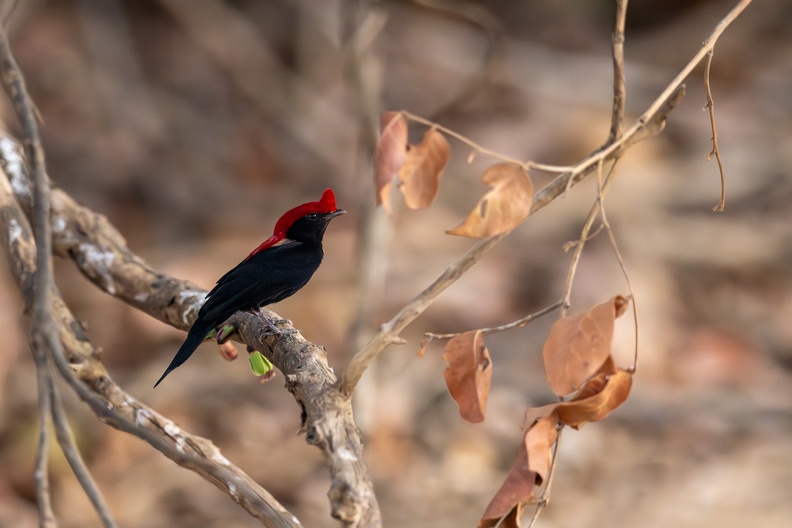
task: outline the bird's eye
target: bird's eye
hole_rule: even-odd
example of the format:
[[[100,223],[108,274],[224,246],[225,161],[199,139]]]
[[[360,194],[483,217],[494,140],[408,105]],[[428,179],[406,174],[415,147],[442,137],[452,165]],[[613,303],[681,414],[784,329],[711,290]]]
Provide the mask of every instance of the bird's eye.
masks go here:
[[[307,215],[307,218],[310,220],[314,220],[318,219],[319,215],[316,213],[311,213]]]

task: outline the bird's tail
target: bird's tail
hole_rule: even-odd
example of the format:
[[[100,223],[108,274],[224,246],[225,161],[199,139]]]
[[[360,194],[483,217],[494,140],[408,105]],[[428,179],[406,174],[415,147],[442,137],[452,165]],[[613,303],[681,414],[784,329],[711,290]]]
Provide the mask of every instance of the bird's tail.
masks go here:
[[[208,332],[212,329],[212,325],[200,322],[198,322],[191,327],[188,333],[187,337],[163,374],[155,384],[155,388],[160,384],[167,375],[184,363],[204,340]]]

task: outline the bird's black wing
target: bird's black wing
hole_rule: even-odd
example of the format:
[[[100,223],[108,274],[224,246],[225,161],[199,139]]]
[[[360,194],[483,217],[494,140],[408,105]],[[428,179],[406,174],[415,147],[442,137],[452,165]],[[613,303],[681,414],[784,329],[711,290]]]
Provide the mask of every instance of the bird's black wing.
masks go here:
[[[199,312],[199,318],[212,322],[217,326],[239,310],[246,310],[275,303],[292,295],[306,284],[321,263],[321,252],[318,256],[299,242],[291,242],[265,250],[242,262],[219,279],[207,296],[207,300]]]

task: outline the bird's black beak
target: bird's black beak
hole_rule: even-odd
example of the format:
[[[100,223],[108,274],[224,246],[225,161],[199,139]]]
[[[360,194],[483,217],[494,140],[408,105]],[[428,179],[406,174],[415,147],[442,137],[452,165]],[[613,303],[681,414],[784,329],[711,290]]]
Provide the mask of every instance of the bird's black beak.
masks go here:
[[[342,215],[346,213],[346,211],[342,209],[336,209],[338,210],[332,212],[327,215],[327,218],[330,219],[334,218],[334,217]]]

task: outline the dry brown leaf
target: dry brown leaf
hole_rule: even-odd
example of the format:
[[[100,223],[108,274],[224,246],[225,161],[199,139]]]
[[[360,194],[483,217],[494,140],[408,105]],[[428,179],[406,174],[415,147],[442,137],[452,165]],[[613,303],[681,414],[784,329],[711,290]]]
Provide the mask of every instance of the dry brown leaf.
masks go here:
[[[489,167],[482,177],[482,182],[493,187],[479,201],[477,205],[462,224],[446,232],[449,234],[474,238],[483,238],[498,235],[512,230],[527,218],[531,209],[533,194],[533,186],[529,176],[520,166],[502,163]]]
[[[430,339],[426,339],[421,341],[420,342],[420,348],[417,354],[417,357],[423,357],[430,341],[432,341]]]
[[[404,196],[407,206],[412,209],[418,209],[430,206],[438,194],[440,177],[450,158],[450,147],[443,134],[434,129],[430,129],[424,135],[422,141],[418,145],[408,146],[406,157],[399,173],[401,183],[399,188]]]
[[[481,330],[476,330],[464,333],[450,340],[445,349],[443,356],[448,365],[444,372],[444,376],[449,392],[458,405],[460,414],[463,419],[471,423],[477,423],[484,420],[486,405],[492,374],[492,362],[488,351],[483,341]]]
[[[512,467],[504,482],[487,507],[479,523],[479,528],[494,527],[502,517],[506,519],[499,526],[519,528],[519,521],[526,503],[532,499],[535,486],[541,485],[548,473],[552,458],[552,453],[551,449],[557,438],[556,424],[559,418],[553,412],[533,424],[524,435],[523,443],[518,452]]]
[[[556,321],[552,327],[543,348],[543,357],[547,380],[554,392],[561,396],[566,396],[577,390],[602,367],[610,355],[613,336],[615,318],[627,309],[622,307],[626,302],[625,297],[617,296],[583,313]]]
[[[381,135],[375,150],[374,161],[374,175],[377,205],[383,204],[386,211],[390,214],[390,193],[391,185],[398,175],[405,161],[408,138],[407,134],[408,130],[406,118],[399,112],[384,112],[381,116]]]
[[[536,474],[536,485],[540,487],[547,477],[552,460],[552,446],[556,442],[558,433],[556,424],[560,421],[558,416],[554,411],[538,420],[533,426],[529,428],[525,436],[525,447],[528,454],[528,465],[530,470]]]
[[[632,373],[625,370],[620,369],[613,375],[600,374],[590,380],[573,400],[556,404],[556,411],[561,422],[574,428],[578,429],[587,423],[602,420],[627,399],[631,388],[632,380]]]

